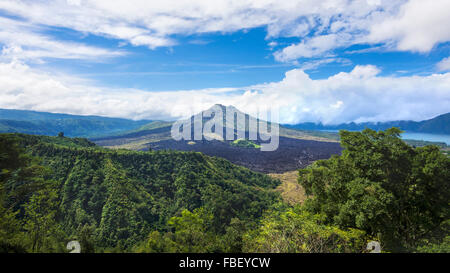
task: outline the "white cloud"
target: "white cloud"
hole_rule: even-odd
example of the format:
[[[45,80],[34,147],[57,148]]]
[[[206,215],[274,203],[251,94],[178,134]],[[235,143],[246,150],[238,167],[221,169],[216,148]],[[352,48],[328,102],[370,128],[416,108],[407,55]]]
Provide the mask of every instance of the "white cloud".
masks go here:
[[[387,77],[379,75],[380,70],[373,66],[357,66],[350,72],[342,72],[323,80],[313,80],[302,69],[289,70],[282,81],[242,88],[222,88],[198,90],[185,90],[169,92],[149,92],[133,89],[112,89],[100,86],[86,80],[65,75],[54,75],[33,69],[26,65],[16,62],[0,64],[0,108],[21,109],[89,115],[97,115],[141,119],[173,119],[187,116],[205,109],[216,103],[235,106],[248,113],[255,114],[258,108],[271,108],[280,109],[280,121],[284,123],[296,123],[306,121],[329,123],[396,120],[403,119],[422,120],[450,111],[450,73],[436,74],[427,76]]]
[[[447,57],[442,60],[436,65],[439,71],[450,71],[450,57]]]
[[[255,104],[264,103],[264,97],[271,95],[276,96],[270,100],[273,105],[283,109],[290,109],[294,105],[297,110],[293,112],[287,110],[281,112],[281,120],[288,123],[296,123],[306,121],[318,121],[329,124],[353,121],[359,122],[368,121],[382,121],[408,119],[420,120],[432,117],[444,113],[450,112],[450,73],[425,76],[397,77],[387,77],[379,76],[379,69],[373,66],[356,66],[350,73],[342,72],[323,80],[313,80],[301,70],[290,70],[282,81],[259,87],[266,96],[261,96],[262,101],[253,100]]]
[[[134,37],[130,39],[131,44],[138,46],[141,45],[146,45],[153,49],[157,47],[175,45],[175,42],[170,39],[145,35],[140,35]]]
[[[445,42],[450,40],[450,34],[448,27],[450,24],[450,1],[446,0],[434,0],[430,1],[416,0],[411,0],[400,8],[400,12],[396,15],[386,19],[379,24],[373,24],[370,28],[369,42],[394,42],[397,50],[408,51],[429,52],[437,43]]]
[[[0,17],[0,43],[4,45],[0,61],[0,107],[80,114],[88,114],[135,118],[175,118],[203,110],[216,102],[234,106],[254,114],[257,107],[271,106],[282,108],[282,122],[319,121],[329,123],[360,121],[410,119],[419,120],[450,111],[450,73],[426,76],[392,77],[380,76],[378,68],[371,66],[357,66],[349,73],[343,72],[322,80],[312,80],[304,71],[326,63],[346,61],[335,56],[334,50],[356,44],[377,44],[377,50],[391,49],[426,52],[438,44],[450,40],[450,33],[447,28],[450,23],[450,0],[369,0],[365,1],[333,0],[252,1],[248,0],[231,1],[225,0],[206,1],[180,0],[153,1],[139,0],[81,0],[23,1],[1,0],[0,10],[12,18]],[[34,69],[16,60],[40,60],[45,58],[86,59],[94,60],[124,55],[123,51],[106,49],[58,39],[46,31],[58,28],[68,28],[84,34],[92,34],[114,39],[137,46],[153,48],[177,45],[176,36],[214,32],[230,32],[262,26],[267,27],[268,46],[280,49],[274,53],[276,60],[287,62],[306,58],[300,69],[288,71],[282,81],[239,89],[214,89],[150,93],[142,90],[106,88],[79,78],[50,74]],[[300,40],[282,49],[283,43],[276,43],[278,37],[296,37]],[[446,58],[436,65],[440,71],[449,71],[450,61]]]
[[[332,34],[317,36],[306,40],[300,43],[295,45],[291,45],[275,53],[275,59],[284,62],[294,60],[303,57],[308,58],[322,56],[327,52],[341,45],[343,45],[346,39],[340,35]]]
[[[278,43],[274,41],[272,41],[268,43],[268,46],[272,49],[278,45]]]
[[[22,1],[2,0],[0,4],[0,10],[22,18],[36,25],[69,28],[80,32],[103,36],[121,40],[137,46],[146,46],[152,49],[160,47],[177,45],[176,36],[181,35],[201,34],[211,32],[231,32],[257,27],[267,27],[267,38],[271,40],[281,37],[297,37],[300,41],[275,52],[276,59],[287,62],[300,58],[329,56],[337,48],[358,44],[384,43],[397,50],[428,51],[436,44],[450,40],[450,32],[446,29],[450,22],[450,2],[446,0],[361,0],[357,1],[343,0],[294,0],[288,1],[266,0],[217,0],[213,1],[197,0],[168,0],[164,1],[128,0],[76,0],[64,1],[60,0],[38,1],[26,0]]]
[[[114,89],[98,86],[87,80],[66,75],[56,75],[37,70],[19,62],[0,63],[0,108],[13,109],[24,109],[62,113],[89,115],[95,115],[141,119],[147,118],[162,119],[181,117],[200,109],[209,107],[208,102],[216,100],[222,97],[226,97],[227,93],[236,90],[231,88],[221,88],[190,91],[162,92],[149,92],[133,89]]]
[[[317,59],[305,62],[299,63],[297,63],[298,67],[302,70],[306,71],[307,70],[312,70],[316,69],[322,65],[324,64],[337,63],[341,64],[342,65],[351,65],[351,61],[347,59],[341,58],[319,58],[321,59]]]
[[[4,44],[1,54],[2,59],[40,60],[43,58],[78,59],[91,59],[117,57],[125,54],[125,51],[111,50],[90,46],[79,43],[64,41],[59,41],[47,35],[41,34],[44,28],[32,25],[28,23],[2,17],[0,17],[0,43]]]

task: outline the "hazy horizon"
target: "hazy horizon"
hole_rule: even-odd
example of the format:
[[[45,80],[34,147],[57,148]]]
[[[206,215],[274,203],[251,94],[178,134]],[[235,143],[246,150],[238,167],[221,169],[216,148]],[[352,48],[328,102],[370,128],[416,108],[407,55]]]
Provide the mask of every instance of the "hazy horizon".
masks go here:
[[[280,123],[321,122],[327,124],[399,120],[424,120],[450,111],[450,35],[448,31],[450,2],[445,0],[427,1],[411,0],[323,1],[319,4],[311,0],[280,1],[183,1],[159,3],[151,1],[136,2],[131,6],[128,1],[97,1],[81,0],[59,1],[0,1],[0,108],[8,108],[87,115],[107,116],[134,119],[177,119],[189,113],[201,111],[216,103],[232,105],[253,115],[259,106],[280,109]]]

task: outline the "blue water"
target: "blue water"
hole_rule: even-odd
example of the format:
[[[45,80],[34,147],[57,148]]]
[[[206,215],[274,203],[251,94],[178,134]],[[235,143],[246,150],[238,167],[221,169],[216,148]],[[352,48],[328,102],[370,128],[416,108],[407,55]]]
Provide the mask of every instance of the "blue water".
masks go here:
[[[450,135],[433,134],[425,133],[416,133],[406,132],[401,134],[402,139],[421,140],[426,141],[439,142],[443,142],[447,144],[448,145],[450,145]],[[320,130],[322,131],[333,132],[337,132],[340,130]]]
[[[444,142],[448,145],[450,145],[450,135],[431,134],[423,133],[409,133],[405,132],[400,136],[404,139],[422,140],[427,141],[440,142]]]

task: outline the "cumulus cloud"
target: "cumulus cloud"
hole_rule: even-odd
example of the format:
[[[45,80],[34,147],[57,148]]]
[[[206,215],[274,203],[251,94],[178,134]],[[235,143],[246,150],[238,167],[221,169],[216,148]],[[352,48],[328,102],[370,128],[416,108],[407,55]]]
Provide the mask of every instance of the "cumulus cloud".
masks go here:
[[[281,82],[272,83],[261,87],[266,97],[270,94],[277,96],[271,101],[281,109],[280,118],[286,123],[296,123],[305,121],[320,122],[331,124],[353,121],[358,122],[371,121],[408,120],[420,120],[433,117],[440,114],[450,112],[450,95],[448,91],[450,87],[450,73],[444,74],[436,74],[428,76],[388,77],[379,76],[379,69],[373,66],[357,66],[349,73],[342,72],[322,80],[313,80],[302,70],[290,70]]]
[[[235,106],[239,109],[254,115],[261,109],[271,108],[280,110],[280,123],[295,123],[307,121],[320,122],[328,124],[353,121],[383,121],[405,119],[420,120],[433,117],[450,111],[450,73],[425,76],[393,77],[380,76],[380,70],[374,66],[355,66],[351,72],[342,72],[321,80],[313,80],[301,68],[288,71],[282,81],[242,88],[222,88],[165,92],[149,92],[133,89],[110,89],[85,80],[64,75],[55,75],[35,70],[24,64],[16,62],[0,63],[0,108],[21,109],[89,115],[95,115],[141,119],[175,119],[185,117],[206,109],[216,103]]]
[[[450,57],[447,57],[442,60],[436,65],[439,71],[450,71]]]
[[[416,0],[411,0],[401,7],[400,11],[397,15],[387,18],[379,24],[373,25],[370,28],[369,42],[394,42],[396,49],[406,51],[428,52],[437,44],[441,42],[445,42],[450,40],[450,33],[447,26],[450,25],[450,1],[446,0],[434,0],[430,1]]]
[[[231,88],[221,88],[190,91],[158,92],[150,92],[134,89],[113,89],[99,86],[88,80],[61,74],[57,75],[34,69],[25,64],[16,61],[9,63],[0,63],[0,108],[13,109],[21,109],[85,115],[95,115],[136,119],[170,119],[188,116],[191,113],[209,107],[211,102],[219,99],[236,90]]]
[[[347,39],[341,35],[331,34],[326,35],[318,36],[306,40],[298,44],[291,45],[279,51],[274,54],[276,60],[282,61],[282,62],[294,60],[303,57],[308,58],[322,56],[327,52],[344,44],[345,44]]]
[[[428,52],[438,44],[450,41],[450,33],[447,26],[450,25],[450,0],[437,0],[429,1],[415,0],[401,1],[352,1],[330,2],[328,6],[336,9],[329,14],[323,9],[310,17],[319,19],[311,19],[296,26],[290,26],[290,30],[300,26],[306,31],[301,35],[297,35],[302,41],[290,45],[273,54],[277,60],[286,62],[302,58],[318,57],[333,53],[334,49],[347,47],[356,44],[362,44],[377,45],[377,48],[384,48],[392,50],[420,52]],[[343,6],[347,7],[344,12],[339,9]]]
[[[277,61],[288,62],[301,58],[321,57],[331,55],[336,48],[345,47],[355,44],[375,44],[384,43],[392,49],[426,52],[432,49],[436,44],[450,40],[450,33],[446,28],[450,23],[448,13],[450,9],[450,2],[446,0],[423,1],[419,0],[363,0],[359,1],[341,0],[297,0],[285,1],[267,0],[263,1],[253,0],[217,0],[213,1],[195,0],[168,0],[164,1],[126,0],[72,0],[25,1],[3,0],[0,4],[0,9],[36,25],[68,28],[80,32],[103,36],[124,41],[136,46],[146,46],[152,49],[160,47],[177,45],[176,35],[186,35],[216,32],[231,32],[258,27],[266,27],[268,41],[281,37],[297,37],[299,41],[280,49],[274,53]]]
[[[175,0],[157,1],[131,0],[74,0],[24,1],[2,0],[0,4],[0,42],[2,46],[0,58],[0,107],[56,112],[110,116],[138,119],[174,119],[203,110],[216,103],[233,105],[252,114],[256,113],[258,107],[275,107],[280,109],[281,121],[287,123],[310,121],[333,123],[352,121],[379,121],[405,119],[420,120],[450,111],[450,73],[421,76],[395,77],[380,76],[379,69],[373,66],[357,66],[350,72],[337,74],[321,80],[312,80],[305,71],[327,63],[337,62],[349,65],[348,61],[335,55],[335,50],[357,44],[376,44],[376,50],[400,50],[426,52],[439,44],[450,40],[450,33],[446,28],[450,23],[450,0],[423,1],[419,0],[322,0],[263,1],[249,0],[217,0],[213,1]],[[241,88],[186,90],[167,92],[149,92],[133,89],[111,89],[80,78],[50,74],[30,67],[21,61],[51,58],[96,60],[105,57],[121,56],[127,52],[91,46],[81,43],[58,39],[50,33],[61,28],[74,30],[78,33],[98,35],[136,46],[145,46],[151,49],[177,45],[179,36],[216,32],[232,32],[255,27],[266,27],[268,47],[275,48],[274,56],[280,62],[293,62],[299,59],[307,59],[299,69],[288,71],[282,81]],[[450,71],[450,61],[448,57],[437,64],[438,71]],[[296,37],[299,41],[287,46],[276,39],[282,37]]]

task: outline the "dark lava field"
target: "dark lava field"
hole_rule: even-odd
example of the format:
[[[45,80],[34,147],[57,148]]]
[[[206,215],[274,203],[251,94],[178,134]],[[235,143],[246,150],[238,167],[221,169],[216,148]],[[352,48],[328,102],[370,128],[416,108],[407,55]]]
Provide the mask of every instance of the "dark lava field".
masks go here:
[[[331,142],[324,142],[280,137],[279,149],[272,151],[262,151],[258,148],[249,148],[233,146],[228,142],[214,140],[210,141],[195,141],[195,145],[188,141],[163,140],[155,143],[149,143],[151,150],[165,150],[194,151],[201,152],[207,155],[221,157],[226,159],[235,164],[243,166],[255,171],[266,173],[281,173],[295,170],[306,167],[314,161],[321,159],[327,159],[334,154],[340,154],[342,150],[339,143]]]

